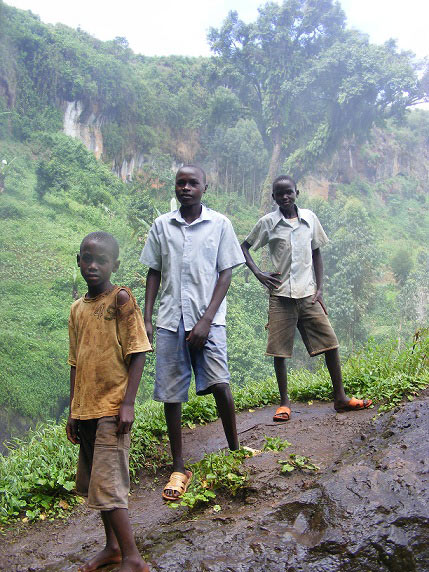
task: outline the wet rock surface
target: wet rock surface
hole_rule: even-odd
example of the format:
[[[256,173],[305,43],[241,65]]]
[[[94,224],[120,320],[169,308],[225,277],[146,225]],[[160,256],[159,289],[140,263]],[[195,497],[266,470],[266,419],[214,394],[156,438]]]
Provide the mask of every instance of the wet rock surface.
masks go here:
[[[290,476],[277,477],[269,471],[252,476],[253,494],[260,490],[265,500],[258,499],[245,509],[233,506],[225,516],[211,518],[164,528],[149,535],[140,547],[151,556],[155,570],[224,571],[315,571],[396,571],[429,570],[429,473],[427,436],[429,428],[429,401],[423,400],[407,404],[398,411],[381,417],[352,447],[325,473],[308,481],[289,483]],[[271,489],[272,503],[267,497],[267,489]],[[263,456],[257,461],[263,469]],[[285,494],[279,499],[282,488]]]
[[[339,415],[332,411],[332,403],[294,404],[291,422],[281,424],[271,423],[273,407],[239,414],[238,427],[242,444],[260,449],[266,435],[289,440],[293,446],[280,453],[267,452],[246,460],[249,482],[246,492],[236,499],[218,496],[217,501],[223,509],[217,514],[211,508],[195,513],[167,508],[160,500],[161,488],[168,475],[167,467],[155,476],[146,474],[130,498],[130,512],[139,548],[153,571],[272,572],[429,571],[429,465],[428,460],[429,396],[426,392],[416,400],[373,420],[374,410]],[[13,572],[35,570],[57,571],[76,570],[78,564],[103,547],[103,531],[97,515],[82,507],[66,522],[40,523],[7,531],[0,545],[0,569]],[[218,422],[185,433],[185,455],[193,461],[225,445],[222,429]],[[307,456],[322,469],[317,474],[298,470],[288,474],[281,474],[278,460],[287,458],[291,452]],[[115,570],[114,566],[102,570]]]

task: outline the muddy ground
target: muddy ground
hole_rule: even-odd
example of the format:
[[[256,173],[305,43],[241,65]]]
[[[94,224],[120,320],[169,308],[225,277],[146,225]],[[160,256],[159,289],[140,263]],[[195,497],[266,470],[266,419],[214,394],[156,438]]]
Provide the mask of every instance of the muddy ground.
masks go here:
[[[425,392],[415,401],[374,420],[375,409],[337,415],[330,403],[294,404],[291,422],[280,424],[271,422],[274,406],[238,414],[238,428],[242,444],[255,448],[262,448],[265,435],[287,439],[293,445],[281,453],[266,452],[245,462],[251,477],[246,492],[237,499],[218,497],[222,510],[216,514],[211,507],[190,515],[185,509],[175,510],[167,507],[161,500],[161,490],[170,470],[166,466],[156,474],[144,474],[130,497],[130,514],[139,548],[153,570],[230,572],[259,571],[311,572],[362,571],[429,571],[428,458],[429,393]],[[71,571],[103,546],[103,531],[98,515],[81,506],[68,520],[14,526],[0,541],[0,569],[10,572],[37,571]],[[226,446],[221,424],[217,422],[185,431],[184,452],[191,463],[206,454]],[[317,475],[299,471],[286,475],[280,473],[279,459],[285,459],[291,452],[307,456],[321,469]],[[111,572],[115,566],[102,569]]]

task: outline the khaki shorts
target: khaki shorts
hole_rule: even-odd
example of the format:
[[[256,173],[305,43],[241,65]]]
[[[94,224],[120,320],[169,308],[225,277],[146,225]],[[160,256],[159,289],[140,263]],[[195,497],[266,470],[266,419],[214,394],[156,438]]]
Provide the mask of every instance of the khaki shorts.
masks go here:
[[[268,339],[266,355],[288,358],[292,357],[295,331],[297,326],[310,357],[339,347],[338,341],[331,325],[319,302],[312,304],[313,295],[299,299],[270,295],[269,304]]]
[[[78,426],[80,442],[80,447],[76,483],[76,491],[81,496],[88,497],[88,506],[98,510],[105,511],[117,508],[128,508],[128,495],[130,487],[129,468],[129,458],[130,434],[117,435],[117,418],[114,416],[97,419],[79,420]]]

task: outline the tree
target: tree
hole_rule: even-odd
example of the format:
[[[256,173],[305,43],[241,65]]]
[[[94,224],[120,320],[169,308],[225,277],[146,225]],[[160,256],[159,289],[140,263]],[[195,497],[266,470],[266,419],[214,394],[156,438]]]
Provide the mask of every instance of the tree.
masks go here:
[[[413,262],[408,249],[403,248],[398,250],[391,260],[391,267],[397,284],[401,287],[405,284],[413,266]]]
[[[329,287],[329,308],[337,333],[349,346],[354,347],[356,343],[366,339],[368,331],[365,319],[373,294],[373,281],[377,271],[380,259],[379,251],[375,239],[373,224],[363,203],[354,197],[346,200],[342,208],[340,201],[331,211],[331,216],[335,216],[336,231],[331,235],[331,241],[327,248],[327,252],[325,268],[327,280]]]
[[[418,80],[408,54],[397,54],[395,43],[389,42],[384,46],[371,46],[366,37],[357,32],[345,30],[345,16],[338,3],[331,0],[285,0],[280,5],[270,2],[261,7],[256,22],[247,24],[239,20],[237,12],[230,12],[220,29],[211,28],[208,38],[218,66],[218,72],[225,85],[237,94],[245,106],[251,109],[270,156],[268,171],[261,196],[261,211],[266,212],[270,206],[271,184],[285,158],[289,157],[285,166],[300,176],[316,160],[335,146],[342,137],[356,133],[368,132],[374,121],[386,113],[400,115],[407,106],[418,98]]]

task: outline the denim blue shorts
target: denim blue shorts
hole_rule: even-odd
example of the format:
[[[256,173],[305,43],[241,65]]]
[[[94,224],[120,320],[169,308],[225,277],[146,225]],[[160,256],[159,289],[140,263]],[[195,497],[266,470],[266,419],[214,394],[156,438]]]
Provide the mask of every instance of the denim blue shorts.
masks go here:
[[[184,329],[183,319],[181,318],[177,332],[173,332],[163,328],[157,328],[156,349],[156,374],[154,390],[154,400],[166,403],[187,402],[192,370],[195,375],[196,391],[198,395],[203,395],[211,392],[211,386],[220,383],[229,383],[230,376],[227,365],[226,327],[222,325],[211,325],[207,341],[201,350],[192,349],[186,341],[186,333]]]

